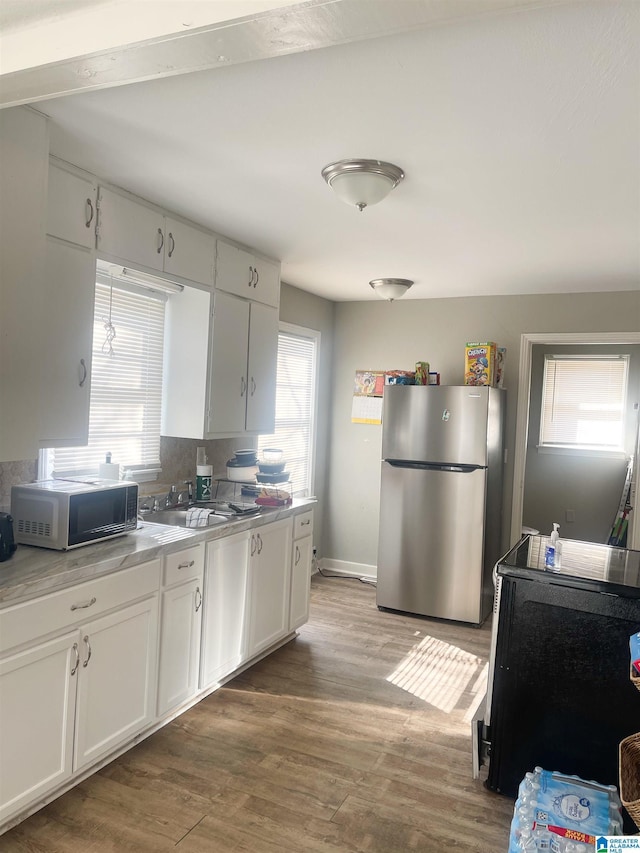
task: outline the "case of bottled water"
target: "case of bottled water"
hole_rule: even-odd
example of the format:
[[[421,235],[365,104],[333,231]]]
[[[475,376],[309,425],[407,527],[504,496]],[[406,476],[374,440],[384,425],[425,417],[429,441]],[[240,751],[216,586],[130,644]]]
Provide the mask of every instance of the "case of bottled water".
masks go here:
[[[528,772],[520,784],[512,821],[508,853],[537,853],[542,850],[551,853],[593,853],[596,837],[602,835],[622,835],[621,803],[615,785],[601,785],[595,782],[544,770],[537,766],[533,772]]]

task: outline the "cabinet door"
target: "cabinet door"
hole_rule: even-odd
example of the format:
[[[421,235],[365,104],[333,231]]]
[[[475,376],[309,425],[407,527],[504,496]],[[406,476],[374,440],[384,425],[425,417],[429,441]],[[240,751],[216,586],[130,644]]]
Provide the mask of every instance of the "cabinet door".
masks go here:
[[[64,782],[71,774],[77,671],[77,654],[80,640],[79,631],[75,630],[0,660],[0,753],[2,766],[0,773],[0,823]]]
[[[293,541],[291,577],[291,590],[289,624],[289,630],[294,630],[307,622],[309,617],[311,564],[312,556],[312,535]]]
[[[224,293],[217,291],[214,298],[213,333],[211,351],[210,383],[208,409],[208,430],[210,434],[225,434],[243,432],[245,428],[247,389],[247,356],[250,303]]]
[[[251,538],[250,577],[250,622],[249,657],[252,657],[286,635],[288,631],[289,618],[291,553],[291,541],[292,523],[291,518],[260,527],[253,532]]]
[[[99,193],[99,214],[97,248],[99,252],[114,256],[120,260],[134,262],[159,271],[163,270],[165,234],[164,229],[164,216],[151,208],[100,186]]]
[[[215,284],[216,288],[236,295],[246,299],[253,298],[254,285],[256,276],[255,272],[253,255],[236,247],[218,240],[216,252],[216,271]]]
[[[280,265],[275,263],[254,257],[253,261],[254,273],[254,282],[251,297],[252,299],[272,306],[277,308],[279,306],[280,294]]]
[[[155,595],[143,601],[112,613],[81,628],[81,660],[78,690],[74,771],[90,764],[139,732],[155,719],[156,696],[158,597]]]
[[[165,216],[164,271],[194,281],[213,286],[214,280],[215,238],[211,235]]]
[[[202,581],[196,578],[162,593],[161,633],[159,667],[158,696],[158,716],[162,716],[189,699],[196,693],[198,686],[202,608]]]
[[[37,452],[40,403],[38,392],[43,356],[52,357],[50,352],[41,354],[39,344],[41,332],[46,329],[46,317],[41,314],[41,293],[45,283],[44,268],[45,251],[43,225],[46,213],[46,199],[48,156],[48,133],[46,116],[28,108],[18,107],[3,111],[0,123],[0,461],[35,459]]]
[[[71,172],[50,160],[49,168],[47,218],[47,234],[90,249],[95,247],[96,210],[97,188],[94,180]]]
[[[205,689],[234,671],[246,658],[246,613],[247,579],[250,537],[248,531],[207,543],[205,579],[200,688]]]
[[[88,438],[95,286],[95,256],[90,250],[48,237],[46,241],[46,265],[45,288],[41,295],[44,322],[41,343],[43,355],[41,366],[41,421],[39,431],[40,445],[45,447],[86,445]]]
[[[278,309],[257,303],[252,303],[250,313],[248,371],[248,389],[246,427],[247,432],[272,433],[275,428],[275,412],[278,336]]]

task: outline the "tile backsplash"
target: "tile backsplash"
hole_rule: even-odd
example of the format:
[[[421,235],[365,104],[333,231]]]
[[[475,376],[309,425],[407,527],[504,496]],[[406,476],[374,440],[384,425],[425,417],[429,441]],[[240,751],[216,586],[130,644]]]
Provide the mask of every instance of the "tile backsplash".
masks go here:
[[[226,461],[233,457],[236,449],[257,446],[257,438],[220,439],[207,441],[166,437],[161,437],[160,452],[162,473],[156,483],[145,484],[145,491],[153,494],[160,484],[179,484],[186,480],[195,480],[196,470],[196,447],[205,446],[208,463],[213,466],[214,476],[226,476]],[[24,461],[0,462],[0,506],[9,506],[11,485],[34,481],[37,477],[37,459]]]

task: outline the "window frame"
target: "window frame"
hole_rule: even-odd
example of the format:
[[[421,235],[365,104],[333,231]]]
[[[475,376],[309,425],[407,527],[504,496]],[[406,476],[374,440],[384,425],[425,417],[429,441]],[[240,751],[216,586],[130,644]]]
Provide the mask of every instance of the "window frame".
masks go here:
[[[556,454],[570,456],[579,456],[618,459],[627,458],[625,446],[625,440],[627,424],[630,357],[625,354],[589,354],[561,354],[546,353],[544,356],[540,404],[538,440],[536,446],[537,452],[543,454]],[[548,362],[569,362],[591,362],[595,361],[620,362],[624,364],[623,386],[621,406],[622,418],[620,444],[616,446],[611,445],[607,446],[594,444],[565,443],[544,441],[546,384]]]
[[[309,458],[308,497],[314,496],[315,490],[317,423],[319,387],[319,373],[321,342],[321,332],[318,330],[286,322],[280,320],[278,328],[278,348],[280,343],[280,335],[283,334],[306,339],[312,341],[314,345],[314,359],[312,381],[312,389],[310,409],[310,423]],[[258,447],[259,449],[264,436],[258,436]],[[276,377],[276,396],[277,394],[277,375]],[[277,411],[277,395],[276,397],[276,413]],[[291,496],[296,496],[294,491]]]
[[[93,335],[92,347],[94,368],[96,363],[96,358],[104,353],[96,351],[101,339],[95,336],[103,316],[98,319],[98,313],[104,307],[99,305],[97,287],[112,287],[134,296],[141,296],[164,304],[162,315],[162,332],[163,338],[166,330],[166,303],[172,291],[164,288],[162,280],[154,281],[149,276],[149,282],[139,279],[125,280],[116,276],[113,280],[98,267],[95,276]],[[38,478],[43,479],[51,479],[54,475],[74,477],[95,476],[98,469],[79,464],[77,469],[56,471],[55,466],[55,451],[68,451],[72,445],[62,444],[56,447],[42,448],[38,455]],[[156,480],[161,472],[160,459],[161,424],[158,422],[158,462],[121,462],[121,476],[140,482],[148,482]],[[161,375],[160,382],[160,412],[162,407],[164,360],[164,342],[159,362]],[[94,390],[93,377],[95,370],[92,368],[92,377],[91,396]],[[114,350],[118,345],[116,336]],[[77,446],[86,448],[89,444]]]

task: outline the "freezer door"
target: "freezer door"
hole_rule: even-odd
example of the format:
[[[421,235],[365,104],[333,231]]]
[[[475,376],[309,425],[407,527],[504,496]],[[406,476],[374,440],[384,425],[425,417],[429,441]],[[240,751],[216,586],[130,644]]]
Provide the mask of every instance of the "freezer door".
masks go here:
[[[386,386],[384,390],[382,458],[449,463],[460,463],[483,466],[488,465],[489,427],[489,397],[500,400],[500,391],[486,387],[457,386]]]
[[[486,478],[486,469],[442,470],[417,466],[404,467],[384,461],[382,467],[381,503],[377,579],[377,606],[429,616],[480,624],[490,609],[492,599],[485,594],[483,580],[484,517]]]

